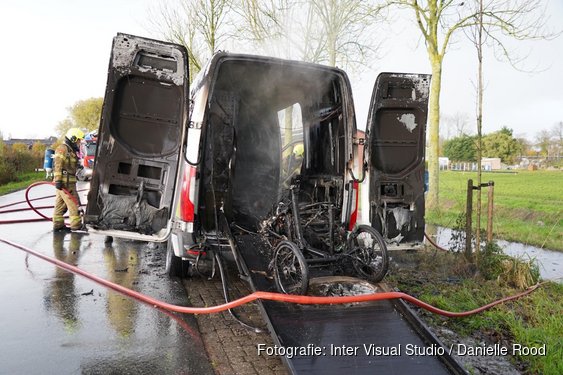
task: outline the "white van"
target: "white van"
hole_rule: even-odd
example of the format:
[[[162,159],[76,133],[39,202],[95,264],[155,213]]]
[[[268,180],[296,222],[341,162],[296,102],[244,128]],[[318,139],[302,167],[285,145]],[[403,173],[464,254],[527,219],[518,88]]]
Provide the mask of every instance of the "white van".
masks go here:
[[[253,233],[277,248],[276,242],[288,241],[296,244],[306,263],[318,263],[313,258],[332,259],[344,247],[357,226],[359,185],[369,175],[369,202],[364,202],[364,210],[369,210],[370,231],[385,239],[385,246],[416,247],[422,243],[424,230],[424,153],[429,75],[384,73],[378,77],[373,95],[365,140],[357,137],[354,107],[350,84],[346,73],[340,69],[321,65],[266,57],[217,52],[193,81],[188,94],[188,55],[182,46],[118,33],[114,40],[102,117],[98,134],[98,149],[85,218],[90,230],[112,236],[168,243],[167,270],[173,275],[186,275],[196,260],[211,250],[232,249],[236,244],[231,233]]]

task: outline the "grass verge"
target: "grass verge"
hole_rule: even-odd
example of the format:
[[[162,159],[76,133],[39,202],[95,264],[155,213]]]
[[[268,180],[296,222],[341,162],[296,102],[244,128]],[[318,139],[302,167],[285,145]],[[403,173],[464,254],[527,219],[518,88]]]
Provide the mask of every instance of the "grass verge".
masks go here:
[[[482,178],[483,182],[494,181],[494,215],[493,228],[495,237],[503,239],[555,250],[563,251],[563,196],[560,191],[563,184],[563,171],[520,171],[516,173],[484,173]],[[477,175],[473,172],[464,172],[442,171],[440,175],[440,210],[426,212],[426,222],[452,228],[459,214],[465,211],[467,191],[467,179],[473,179],[473,184],[476,185]],[[486,227],[487,197],[487,188],[482,191],[482,227]],[[477,192],[474,192],[473,204],[474,202],[474,224],[477,201]]]
[[[561,308],[563,304],[563,285],[555,283],[546,283],[531,294],[520,299],[496,306],[482,313],[463,318],[447,318],[420,310],[420,316],[432,327],[446,328],[462,336],[469,336],[488,345],[499,344],[508,348],[511,354],[514,344],[519,344],[525,347],[540,347],[545,344],[546,348],[546,355],[512,355],[511,360],[523,374],[563,374],[563,342],[560,337],[563,330],[563,316]],[[522,289],[515,288],[497,280],[487,280],[479,276],[475,276],[461,254],[449,254],[428,250],[415,253],[395,255],[395,260],[399,259],[400,266],[393,270],[387,281],[405,292],[442,309],[453,311],[464,311],[474,309],[498,299],[519,293]],[[408,257],[408,265],[404,267],[404,260],[400,257]]]
[[[24,189],[34,182],[41,181],[45,180],[45,172],[29,172],[19,176],[17,181],[10,182],[6,184],[0,185],[0,195],[3,195]]]

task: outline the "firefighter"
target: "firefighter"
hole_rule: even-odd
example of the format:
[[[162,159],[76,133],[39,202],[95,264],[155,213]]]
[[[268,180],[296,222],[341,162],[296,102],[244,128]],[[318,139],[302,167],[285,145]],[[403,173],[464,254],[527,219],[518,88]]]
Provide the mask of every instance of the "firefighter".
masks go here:
[[[68,209],[70,222],[70,230],[73,231],[83,229],[82,221],[79,210],[80,201],[76,189],[76,174],[79,164],[79,148],[81,140],[84,139],[84,134],[79,128],[71,128],[66,133],[64,143],[56,148],[54,156],[54,166],[53,170],[54,177],[53,181],[57,190],[54,209],[53,222],[53,231],[67,230],[63,217]]]
[[[283,176],[283,186],[287,188],[292,182],[293,178],[301,173],[302,166],[304,155],[304,147],[303,143],[298,143],[293,146],[292,152],[284,163],[286,172],[285,176]]]

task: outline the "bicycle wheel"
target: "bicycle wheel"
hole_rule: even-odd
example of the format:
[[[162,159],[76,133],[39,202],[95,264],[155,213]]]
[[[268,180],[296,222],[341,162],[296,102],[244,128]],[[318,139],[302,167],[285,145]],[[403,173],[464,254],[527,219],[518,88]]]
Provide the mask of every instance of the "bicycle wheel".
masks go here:
[[[284,240],[277,245],[274,251],[274,279],[276,287],[280,292],[287,294],[307,294],[309,280],[308,273],[308,268],[303,255],[299,248],[292,242]]]
[[[387,272],[388,268],[388,254],[386,245],[381,235],[372,227],[365,225],[359,225],[350,236],[348,244],[348,253],[351,257],[354,268],[359,276],[372,282],[377,282],[381,281]]]

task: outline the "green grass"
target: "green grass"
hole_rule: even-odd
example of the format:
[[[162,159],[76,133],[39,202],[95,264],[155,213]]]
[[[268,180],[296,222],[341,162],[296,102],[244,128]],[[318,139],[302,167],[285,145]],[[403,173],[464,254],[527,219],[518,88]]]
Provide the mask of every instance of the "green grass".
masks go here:
[[[525,373],[538,374],[563,374],[563,368],[563,343],[560,336],[563,331],[563,317],[560,310],[563,305],[563,285],[549,282],[530,295],[509,303],[495,307],[482,313],[463,318],[454,319],[432,318],[444,326],[465,335],[472,335],[478,331],[491,336],[491,341],[498,339],[528,347],[539,347],[546,343],[546,356],[522,356],[516,359],[523,362],[527,369]],[[509,288],[501,288],[493,281],[486,282],[473,280],[465,280],[462,284],[443,286],[437,296],[433,290],[423,291],[419,298],[429,303],[450,311],[464,311],[473,309],[505,296],[515,294],[520,291]],[[436,288],[427,286],[422,288],[431,289]]]
[[[461,318],[448,318],[423,311],[420,316],[430,325],[444,327],[454,331],[463,336],[471,336],[480,341],[486,340],[489,344],[498,343],[512,350],[512,344],[519,344],[529,347],[539,347],[546,344],[546,356],[522,356],[514,358],[525,374],[563,374],[563,344],[561,333],[563,329],[563,285],[550,282],[542,285],[531,294],[509,302],[495,306],[480,313]],[[513,288],[495,280],[485,280],[479,276],[466,276],[467,266],[462,255],[429,251],[422,251],[417,253],[408,255],[411,266],[393,270],[387,278],[388,282],[397,286],[400,290],[442,309],[457,312],[471,310],[487,304],[493,301],[522,292],[522,289]]]
[[[551,249],[563,251],[563,171],[518,171],[518,173],[483,173],[482,178],[483,182],[494,181],[494,212],[493,229],[495,237]],[[447,227],[453,227],[459,214],[465,211],[467,191],[467,179],[473,179],[473,185],[477,184],[477,176],[475,172],[459,172],[445,171],[440,173],[440,209],[435,212],[427,212],[426,218],[427,222]],[[487,209],[487,187],[482,190],[482,213],[481,227],[486,229]],[[476,220],[475,216],[477,201],[477,191],[473,193],[474,210],[473,224]]]
[[[18,176],[18,180],[0,186],[0,195],[4,195],[13,192],[24,189],[31,184],[35,182],[45,180],[45,172],[29,172]]]

